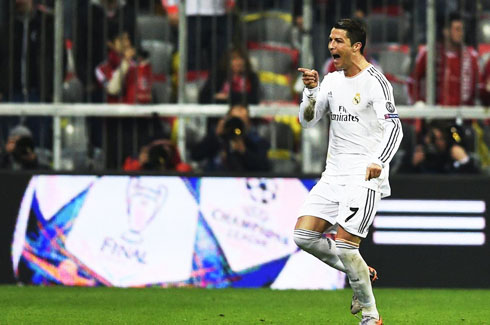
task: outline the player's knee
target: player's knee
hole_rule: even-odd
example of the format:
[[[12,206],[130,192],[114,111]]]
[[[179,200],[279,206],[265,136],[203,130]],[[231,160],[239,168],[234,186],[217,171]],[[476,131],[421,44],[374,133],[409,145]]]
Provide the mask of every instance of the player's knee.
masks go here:
[[[296,229],[294,232],[293,237],[294,241],[298,247],[307,252],[311,250],[315,243],[321,236],[321,234],[317,232],[300,229]]]
[[[294,241],[295,243],[300,249],[305,250],[310,246],[311,242],[309,239],[299,236],[295,233],[293,236]]]
[[[344,241],[338,240],[336,240],[337,255],[343,262],[349,260],[353,258],[353,256],[358,254],[359,250],[358,251],[359,246],[354,243],[348,243]]]
[[[349,255],[350,251],[350,250],[343,248],[341,248],[337,247],[337,256],[342,260],[344,260]]]

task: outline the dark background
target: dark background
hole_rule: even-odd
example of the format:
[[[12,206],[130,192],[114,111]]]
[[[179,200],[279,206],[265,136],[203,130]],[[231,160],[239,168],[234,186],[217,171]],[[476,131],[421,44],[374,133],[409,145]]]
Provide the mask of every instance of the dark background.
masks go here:
[[[0,258],[0,283],[11,283],[15,282],[12,266],[11,257],[11,248],[16,220],[22,198],[31,177],[30,173],[18,173],[0,172]]]
[[[489,238],[490,178],[479,176],[412,176],[390,177],[392,194],[390,198],[407,199],[433,199],[484,200],[486,204],[486,227],[485,231],[486,243],[482,246],[419,246],[415,245],[405,246],[374,245],[370,235],[361,246],[361,252],[368,264],[378,269],[380,279],[375,285],[381,287],[437,287],[441,288],[454,287],[477,288],[490,288],[490,251]]]
[[[391,178],[392,194],[391,199],[433,199],[484,200],[486,204],[486,226],[485,233],[487,241],[484,246],[427,246],[375,245],[370,234],[361,246],[361,252],[369,265],[375,267],[378,271],[380,278],[376,284],[377,287],[391,287],[490,288],[490,246],[488,242],[490,233],[488,226],[490,219],[489,211],[490,205],[490,177],[468,176],[464,177],[454,176],[409,176],[395,176]],[[0,222],[0,283],[15,283],[11,260],[11,245],[16,219],[23,194],[32,175],[27,173],[0,172],[0,203],[1,207]]]

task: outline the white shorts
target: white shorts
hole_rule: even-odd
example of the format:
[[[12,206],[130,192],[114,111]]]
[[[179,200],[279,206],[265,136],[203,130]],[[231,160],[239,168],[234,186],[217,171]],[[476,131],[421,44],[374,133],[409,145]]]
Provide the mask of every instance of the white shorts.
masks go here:
[[[338,224],[349,233],[364,238],[367,236],[369,228],[373,222],[381,196],[379,192],[373,190],[359,185],[343,185],[327,183],[320,181],[313,187],[300,210],[299,216],[314,216],[325,220],[333,225]]]

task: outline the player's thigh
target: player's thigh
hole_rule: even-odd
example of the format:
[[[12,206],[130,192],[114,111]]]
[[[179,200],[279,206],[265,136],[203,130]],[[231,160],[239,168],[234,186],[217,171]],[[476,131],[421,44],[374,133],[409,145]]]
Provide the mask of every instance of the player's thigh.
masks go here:
[[[346,186],[343,197],[339,205],[339,212],[337,220],[338,224],[348,233],[361,238],[365,238],[374,219],[381,196],[379,192],[373,190],[362,186]]]
[[[322,224],[322,219],[327,223],[324,223],[327,227],[335,224],[338,213],[340,196],[338,194],[340,190],[338,185],[318,182],[312,189],[305,200],[299,212],[299,216],[298,223],[305,225],[314,223],[317,224]],[[317,218],[313,220],[311,217]],[[301,228],[305,230],[309,228]],[[315,220],[320,218],[321,220]]]
[[[295,230],[298,229],[310,230],[322,233],[332,226],[333,225],[329,222],[321,218],[312,216],[302,216],[298,218],[298,219],[295,226]]]

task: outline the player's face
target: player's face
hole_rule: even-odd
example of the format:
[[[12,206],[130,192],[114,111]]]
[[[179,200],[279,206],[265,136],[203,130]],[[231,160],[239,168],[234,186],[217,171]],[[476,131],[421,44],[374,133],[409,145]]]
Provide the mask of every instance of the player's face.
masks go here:
[[[351,58],[353,51],[352,45],[350,40],[347,36],[347,30],[332,28],[329,38],[329,50],[332,56],[334,65],[337,70],[344,70],[348,69],[351,63]]]

